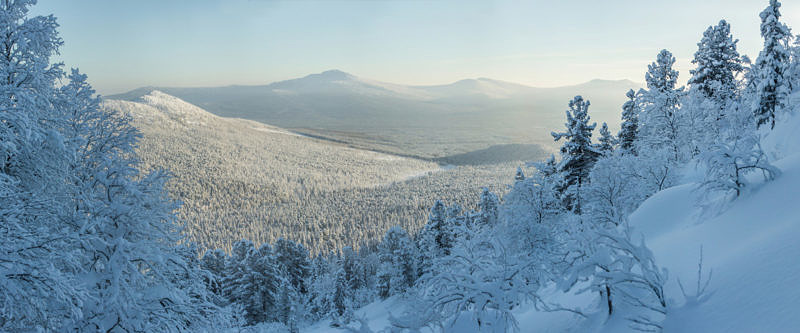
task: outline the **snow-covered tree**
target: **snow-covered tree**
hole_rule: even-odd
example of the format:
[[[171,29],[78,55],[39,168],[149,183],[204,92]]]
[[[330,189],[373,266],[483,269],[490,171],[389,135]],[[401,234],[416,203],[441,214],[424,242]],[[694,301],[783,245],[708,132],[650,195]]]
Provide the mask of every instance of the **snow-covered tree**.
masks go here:
[[[322,256],[317,256],[312,260],[311,267],[309,290],[309,294],[307,308],[312,319],[317,319],[322,318],[330,314],[333,310],[333,300],[335,285],[334,265]]]
[[[349,322],[347,316],[349,311],[352,311],[352,291],[347,280],[346,274],[343,268],[339,267],[334,274],[334,281],[332,299],[331,297],[332,305],[332,315],[338,318],[343,317],[345,323]]]
[[[306,281],[308,277],[310,268],[310,263],[308,257],[308,252],[303,245],[280,237],[273,246],[273,250],[278,269],[285,273],[285,277],[296,291],[301,294],[305,294],[307,291]]]
[[[553,178],[545,176],[544,172],[538,171],[529,178],[516,182],[507,194],[504,196],[503,203],[500,209],[500,218],[504,223],[527,224],[542,224],[559,213],[561,206],[558,199]]]
[[[418,276],[416,264],[417,256],[416,246],[411,240],[406,231],[399,227],[394,227],[388,230],[378,248],[378,252],[380,263],[378,271],[378,295],[384,298],[404,292],[413,286]]]
[[[637,139],[637,151],[667,149],[672,153],[670,160],[674,162],[682,161],[688,138],[682,136],[685,129],[684,119],[680,113],[680,99],[683,93],[683,88],[676,88],[678,73],[673,67],[675,60],[674,56],[668,50],[663,50],[658,54],[656,62],[649,65],[646,75],[647,89],[642,92],[641,96],[644,106],[639,116],[639,135]]]
[[[692,90],[698,90],[706,98],[715,100],[722,107],[726,106],[726,101],[736,97],[736,91],[738,87],[736,80],[737,75],[743,71],[742,60],[736,48],[737,40],[733,39],[730,30],[730,26],[725,20],[721,20],[716,26],[711,26],[705,31],[692,61],[697,67],[689,72],[693,75],[689,81]]]
[[[207,250],[202,257],[200,264],[202,268],[211,274],[206,281],[208,289],[216,295],[223,296],[222,285],[222,281],[225,270],[225,263],[226,257],[225,252],[219,249]]]
[[[730,26],[725,20],[721,20],[718,25],[709,27],[698,44],[698,49],[692,62],[698,66],[691,71],[692,76],[689,81],[690,87],[687,100],[683,103],[690,134],[694,141],[692,155],[696,155],[717,138],[720,132],[720,122],[729,103],[739,95],[739,84],[736,76],[744,71],[743,61],[736,48],[738,40],[734,40],[730,32]]]
[[[565,257],[571,262],[558,284],[563,291],[573,291],[577,293],[596,292],[600,295],[600,302],[610,317],[619,311],[620,305],[627,305],[627,317],[634,329],[646,331],[660,331],[661,326],[660,322],[667,313],[668,302],[664,289],[668,276],[667,271],[656,264],[653,254],[646,246],[643,239],[635,240],[631,235],[626,223],[618,227],[593,224],[586,231],[575,234],[579,246],[571,247],[571,253]]]
[[[580,214],[582,201],[582,187],[589,183],[588,174],[601,153],[591,141],[592,131],[596,128],[596,123],[589,124],[590,118],[588,114],[590,102],[585,100],[579,95],[569,102],[569,108],[566,112],[566,132],[556,133],[551,133],[555,141],[566,139],[560,150],[561,154],[561,161],[558,165],[557,170],[563,177],[563,182],[558,189],[562,196],[565,206]]]
[[[780,21],[781,14],[779,9],[781,5],[777,0],[770,0],[768,7],[760,13],[761,21],[761,35],[764,40],[764,46],[755,62],[755,81],[753,85],[757,99],[754,109],[757,126],[768,125],[774,129],[776,113],[785,106],[787,96],[791,91],[790,82],[787,77],[790,59],[789,42],[792,36],[788,27]]]
[[[617,143],[617,139],[612,135],[608,127],[607,123],[604,122],[601,127],[599,133],[600,133],[599,144],[597,148],[605,155],[609,154],[614,151],[614,147],[615,147]]]
[[[363,288],[368,287],[368,283],[362,259],[356,251],[349,247],[342,248],[342,254],[340,260],[342,269],[345,275],[345,279],[349,290],[353,291],[353,296],[355,292],[359,291]]]
[[[53,16],[28,17],[29,8],[36,1],[20,0],[0,3],[0,125],[0,224],[0,331],[35,330],[53,331],[61,329],[65,321],[76,320],[83,316],[81,309],[87,294],[76,275],[82,268],[82,255],[78,250],[77,226],[70,224],[73,212],[69,195],[74,192],[68,172],[71,152],[59,130],[64,127],[64,114],[55,110],[56,80],[64,76],[60,64],[50,64],[50,57],[57,53],[62,41],[56,33],[57,23]]]
[[[770,164],[766,155],[761,148],[760,139],[756,131],[753,115],[738,102],[730,105],[727,115],[724,121],[725,129],[719,139],[701,157],[706,165],[706,174],[701,186],[709,195],[717,192],[732,193],[739,196],[748,183],[746,175],[759,172],[768,180],[774,179],[780,172],[777,168]]]
[[[524,172],[522,169],[522,167],[518,167],[514,178],[516,183],[517,182],[524,181],[526,177]]]
[[[480,199],[478,204],[479,214],[478,221],[479,225],[484,226],[491,226],[496,224],[498,213],[499,200],[497,196],[488,189],[489,188],[484,187],[481,192]]]
[[[638,136],[638,118],[640,109],[637,99],[637,93],[631,89],[626,93],[626,97],[628,97],[628,101],[623,104],[622,121],[621,128],[618,134],[619,146],[624,151],[636,154],[635,146],[634,143]]]
[[[640,173],[648,169],[639,167],[641,159],[632,155],[618,152],[604,157],[598,160],[590,175],[591,182],[586,191],[587,196],[591,198],[587,203],[586,213],[593,222],[610,225],[622,224],[630,213],[651,194],[644,185],[645,180]]]
[[[171,273],[178,271],[193,271],[199,269],[186,262],[186,258],[176,251],[175,245],[180,239],[179,228],[172,213],[175,207],[164,190],[165,174],[158,172],[143,174],[136,169],[138,162],[135,149],[139,134],[125,115],[101,109],[92,89],[86,82],[86,76],[74,70],[69,78],[71,82],[61,88],[55,104],[67,117],[62,130],[70,147],[74,147],[75,157],[69,168],[75,185],[74,214],[72,219],[81,240],[86,275],[83,279],[89,290],[90,298],[83,302],[84,317],[70,324],[77,329],[106,330],[157,330],[169,327],[185,327],[190,323],[201,323],[207,317],[198,312],[198,297],[190,297],[187,293],[206,299],[203,295],[195,294],[201,290],[185,290],[188,284],[172,279]]]
[[[431,271],[434,259],[448,255],[455,241],[455,237],[453,227],[449,222],[446,216],[445,205],[440,201],[436,201],[429,214],[428,222],[418,234],[418,245],[420,258],[419,263],[420,263],[419,274],[421,275]]]
[[[230,301],[238,304],[244,309],[246,322],[250,325],[277,320],[275,310],[277,302],[279,289],[284,281],[278,268],[270,246],[266,243],[256,250],[251,241],[243,240],[234,244],[232,254],[226,264],[226,274],[223,281],[224,290]]]
[[[536,291],[538,287],[537,281],[529,279],[535,266],[535,261],[527,259],[527,255],[509,251],[496,239],[486,239],[476,237],[456,246],[451,255],[438,260],[436,264],[448,268],[426,277],[422,284],[422,295],[434,312],[440,314],[439,320],[444,321],[444,327],[449,326],[464,315],[470,316],[471,330],[478,331],[515,331],[519,329],[517,321],[512,311],[524,301],[539,301]],[[421,313],[426,313],[425,309],[420,309]]]

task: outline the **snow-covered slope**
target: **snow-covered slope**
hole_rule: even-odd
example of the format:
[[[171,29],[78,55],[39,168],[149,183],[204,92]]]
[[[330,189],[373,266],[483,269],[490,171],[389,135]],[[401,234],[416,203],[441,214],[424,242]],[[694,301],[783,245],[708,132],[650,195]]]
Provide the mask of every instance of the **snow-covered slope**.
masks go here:
[[[439,170],[439,166],[435,163],[353,148],[333,142],[306,137],[284,129],[248,120],[219,117],[180,99],[159,91],[152,91],[131,101],[106,100],[102,106],[130,114],[143,136],[138,146],[143,169],[160,168],[169,170],[174,176],[168,187],[171,193],[183,202],[180,213],[188,222],[187,233],[191,239],[203,245],[227,248],[234,241],[245,238],[258,242],[271,241],[280,236],[304,240],[308,246],[327,245],[332,235],[341,231],[363,233],[367,228],[339,228],[335,222],[325,225],[340,231],[325,232],[329,239],[317,240],[310,237],[315,231],[296,230],[307,220],[295,217],[302,211],[309,220],[321,221],[320,215],[333,219],[353,222],[364,220],[364,216],[345,218],[340,205],[323,200],[320,196],[343,198],[348,193],[363,195],[368,201],[371,190]],[[389,205],[391,200],[371,200]],[[305,223],[303,228],[312,228],[311,223]],[[354,235],[340,239],[358,239]],[[310,208],[315,203],[319,208]]]
[[[691,183],[669,188],[650,197],[631,215],[630,222],[635,238],[643,237],[659,265],[667,269],[669,277],[665,289],[669,303],[668,313],[663,323],[664,332],[796,332],[800,326],[800,288],[798,282],[800,275],[800,207],[796,204],[800,192],[800,114],[782,117],[773,131],[764,131],[763,148],[777,159],[773,162],[782,172],[774,181],[755,184],[734,201],[716,205],[701,204],[697,186]],[[618,313],[606,322],[604,316],[597,315],[584,319],[566,312],[540,312],[529,306],[514,311],[521,332],[616,332],[633,331]],[[388,325],[388,314],[402,312],[402,304],[393,298],[383,302],[374,303],[356,312],[356,318],[363,316],[370,320],[370,328],[378,332]],[[544,298],[568,307],[593,308],[596,295],[566,295],[555,292],[543,292]],[[711,279],[707,290],[712,297],[701,303],[687,301],[678,283],[679,279],[689,297],[696,293],[701,247],[703,267],[701,281],[705,282],[710,273]],[[309,328],[308,332],[336,332],[324,323]],[[445,329],[458,333],[458,327]]]
[[[631,224],[644,235],[659,264],[667,268],[671,276],[667,289],[678,304],[684,301],[677,284],[678,277],[691,291],[696,282],[699,248],[703,247],[705,268],[714,271],[709,288],[715,293],[707,302],[676,309],[669,314],[665,323],[665,332],[782,332],[795,331],[800,325],[800,288],[796,279],[800,274],[800,261],[796,258],[800,252],[800,209],[797,205],[800,184],[800,116],[785,117],[764,140],[765,149],[780,159],[774,163],[782,170],[782,175],[772,182],[755,186],[749,192],[726,207],[700,209],[692,198],[696,197],[691,184],[662,191],[646,201],[631,218]]]

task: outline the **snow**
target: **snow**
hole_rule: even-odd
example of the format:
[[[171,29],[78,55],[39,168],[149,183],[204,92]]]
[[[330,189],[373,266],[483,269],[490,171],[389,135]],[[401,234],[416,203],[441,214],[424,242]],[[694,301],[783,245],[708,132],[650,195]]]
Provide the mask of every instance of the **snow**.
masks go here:
[[[382,301],[377,301],[367,305],[354,312],[354,318],[367,318],[369,322],[369,327],[374,330],[378,330],[382,328],[391,326],[389,319],[390,315],[400,315],[404,309],[407,302],[402,296],[394,296]],[[330,321],[324,320],[302,330],[305,332],[322,333],[340,333],[344,331],[339,328],[330,326]],[[356,323],[349,325],[356,328],[360,326]]]
[[[299,137],[305,137],[307,136],[275,128],[270,128],[262,126],[258,127],[250,127],[254,130],[260,131],[262,132],[280,134]]]
[[[663,204],[643,206],[632,219],[631,225],[639,225],[656,257],[657,262],[669,270],[672,278],[665,289],[672,292],[669,296],[678,301],[683,301],[675,279],[680,277],[684,284],[694,285],[700,246],[704,249],[704,266],[714,271],[710,288],[716,292],[708,302],[690,308],[678,309],[669,315],[665,323],[665,332],[697,331],[711,332],[750,331],[780,332],[800,327],[800,309],[796,303],[800,296],[800,288],[797,288],[796,277],[800,275],[800,265],[795,256],[800,250],[800,216],[791,204],[797,196],[797,186],[800,182],[800,154],[775,163],[783,170],[783,175],[775,181],[764,185],[748,197],[742,198],[718,216],[687,227],[686,222],[697,222],[690,215],[698,210],[686,197],[692,197],[692,186],[683,186],[653,198]],[[671,230],[665,232],[651,226],[661,224],[671,226]],[[665,214],[665,210],[682,213]]]
[[[800,251],[800,217],[796,204],[800,178],[800,115],[785,116],[763,140],[765,148],[774,156],[783,157],[773,163],[783,172],[775,181],[756,184],[740,197],[725,205],[699,205],[695,182],[660,191],[647,200],[631,215],[629,223],[637,237],[643,237],[656,258],[656,263],[669,271],[669,277],[665,289],[670,306],[664,325],[664,332],[791,332],[800,327],[800,290],[796,281],[800,273],[800,262],[796,259]],[[541,312],[529,305],[514,310],[521,332],[619,332],[632,330],[620,313],[607,321],[596,313],[585,320],[568,312]],[[372,303],[356,312],[356,317],[367,317],[371,329],[378,331],[389,326],[388,313],[400,314],[404,305],[400,298],[394,297],[385,301]],[[701,247],[703,252],[703,279],[712,271],[709,290],[712,294],[708,301],[688,304],[678,284],[678,278],[690,296],[695,290]],[[593,307],[595,295],[566,295],[550,290],[543,295],[550,301],[569,306]],[[315,333],[339,331],[323,322],[306,329]],[[458,332],[462,321],[445,331]]]
[[[783,158],[791,154],[800,152],[800,119],[797,115],[800,111],[800,107],[794,110],[794,114],[789,115],[785,114],[779,115],[777,119],[775,128],[767,136],[768,127],[762,128],[762,135],[766,135],[762,142],[762,147],[770,158],[775,160]],[[792,104],[800,106],[800,91],[791,96]]]

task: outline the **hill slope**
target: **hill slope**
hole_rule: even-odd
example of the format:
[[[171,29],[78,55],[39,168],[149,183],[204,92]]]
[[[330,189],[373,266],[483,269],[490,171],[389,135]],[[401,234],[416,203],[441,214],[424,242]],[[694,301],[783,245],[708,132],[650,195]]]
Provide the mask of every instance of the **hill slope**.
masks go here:
[[[443,172],[437,163],[352,148],[335,142],[310,138],[279,128],[252,121],[219,117],[177,98],[159,91],[152,91],[131,101],[106,100],[103,106],[130,114],[143,135],[138,149],[145,168],[164,167],[175,175],[169,186],[170,193],[183,203],[180,213],[188,223],[186,231],[190,239],[205,247],[229,248],[234,241],[247,237],[257,243],[275,241],[279,236],[301,241],[315,252],[335,249],[380,237],[390,226],[399,225],[413,231],[424,223],[427,212],[435,198],[462,203],[466,207],[475,202],[481,186],[488,185],[495,190],[501,190],[512,174],[494,172],[498,169],[510,170],[510,166],[456,167]]]
[[[772,182],[756,184],[740,197],[723,205],[700,206],[695,183],[691,182],[664,190],[647,199],[629,218],[636,237],[643,237],[654,255],[657,265],[666,268],[669,274],[665,290],[670,307],[663,323],[663,332],[795,332],[800,325],[800,290],[797,286],[797,278],[800,274],[800,263],[797,259],[800,248],[800,209],[795,205],[800,182],[800,114],[785,118],[763,139],[763,147],[768,154],[778,160],[774,163],[783,173]],[[635,332],[623,315],[618,314],[605,321],[604,313],[584,319],[568,312],[541,312],[530,306],[522,306],[514,311],[521,332]],[[390,314],[397,315],[410,303],[400,296],[373,303],[357,311],[354,318],[366,318],[371,329],[378,331],[388,326]],[[705,302],[687,302],[678,285],[679,278],[689,295],[694,295],[698,277],[698,265],[701,246],[703,251],[703,282],[711,272],[709,290],[711,297]],[[594,295],[569,295],[554,292],[543,295],[551,302],[591,311],[597,301]],[[323,321],[308,328],[307,332],[337,332]],[[445,328],[445,332],[459,332],[458,322],[454,328]]]

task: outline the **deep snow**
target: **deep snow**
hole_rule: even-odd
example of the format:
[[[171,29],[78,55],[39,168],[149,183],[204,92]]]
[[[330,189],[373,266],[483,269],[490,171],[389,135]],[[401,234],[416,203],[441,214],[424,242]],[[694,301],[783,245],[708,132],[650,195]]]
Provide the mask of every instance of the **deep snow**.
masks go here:
[[[755,182],[741,197],[723,204],[702,203],[693,182],[659,192],[643,203],[629,218],[635,237],[643,237],[655,256],[657,263],[668,270],[669,278],[665,290],[670,301],[670,309],[663,323],[665,332],[795,332],[800,330],[800,229],[800,206],[796,206],[800,192],[800,115],[784,116],[773,131],[765,134],[762,145],[783,174],[770,183]],[[609,320],[598,314],[586,320],[567,312],[539,312],[529,306],[515,312],[521,332],[616,332],[633,330],[624,322],[624,314],[618,313]],[[378,331],[388,327],[388,313],[400,314],[405,303],[397,296],[382,302],[376,302],[356,311],[356,317],[367,317],[371,330]],[[690,296],[695,290],[701,246],[703,250],[703,280],[712,272],[709,288],[712,297],[703,303],[687,303],[678,284],[678,278]],[[565,305],[591,309],[596,301],[595,295],[566,295],[554,293],[547,298]],[[325,321],[304,330],[311,332],[339,332]],[[459,332],[458,324],[447,331]]]

